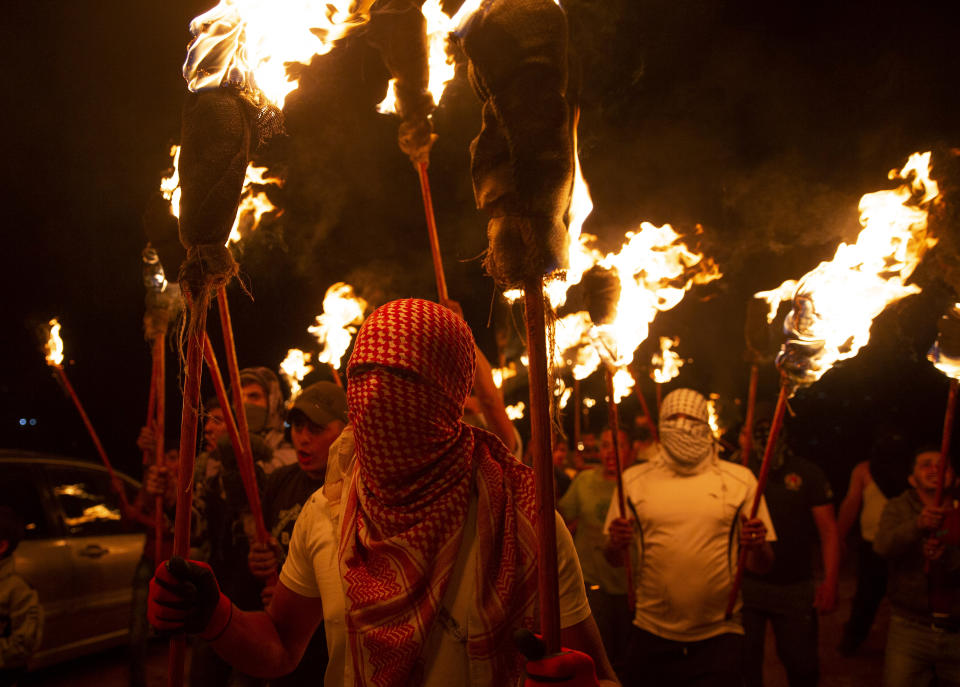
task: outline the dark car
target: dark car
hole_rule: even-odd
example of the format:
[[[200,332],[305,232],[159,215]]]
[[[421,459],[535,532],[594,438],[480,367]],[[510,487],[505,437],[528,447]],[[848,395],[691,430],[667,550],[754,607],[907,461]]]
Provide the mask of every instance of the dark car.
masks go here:
[[[100,465],[30,452],[0,450],[0,504],[11,506],[25,522],[25,537],[13,555],[15,568],[37,591],[44,613],[42,645],[29,664],[33,668],[41,667],[124,642],[129,632],[133,574],[143,550],[145,536],[131,523],[122,518],[119,497],[112,488],[108,472]],[[140,487],[136,481],[118,473],[131,503]]]

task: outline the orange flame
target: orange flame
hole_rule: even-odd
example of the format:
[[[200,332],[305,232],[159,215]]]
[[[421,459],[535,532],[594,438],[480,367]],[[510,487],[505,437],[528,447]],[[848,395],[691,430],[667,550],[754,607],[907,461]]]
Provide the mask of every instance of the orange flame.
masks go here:
[[[719,423],[719,416],[717,408],[720,398],[718,393],[710,393],[707,401],[708,419],[708,423],[715,438],[719,439],[722,435],[723,431]]]
[[[253,186],[263,186],[267,185],[282,186],[282,181],[275,177],[265,176],[269,173],[267,167],[257,167],[250,163],[247,168],[242,190],[241,200],[233,226],[227,244],[239,242],[244,235],[257,229],[263,215],[277,209],[262,190],[255,190]]]
[[[332,365],[336,369],[340,368],[342,358],[350,344],[353,336],[362,322],[367,305],[365,300],[355,295],[354,288],[344,282],[337,282],[327,289],[323,302],[323,313],[317,316],[315,325],[308,327],[308,332],[314,335],[322,348],[317,357],[318,361]]]
[[[309,363],[311,359],[311,354],[298,349],[289,349],[286,358],[281,362],[280,367],[281,373],[288,383],[291,389],[290,404],[300,394],[301,388],[301,383],[307,374],[308,374],[314,369]]]
[[[48,322],[49,330],[48,338],[45,344],[46,360],[48,364],[54,367],[60,367],[64,358],[64,344],[60,336],[60,332],[61,326],[55,317]]]
[[[940,335],[936,340],[927,355],[927,359],[933,363],[934,367],[950,378],[960,380],[960,359],[950,357],[943,353],[941,346]],[[960,303],[955,303],[948,316],[954,319],[960,319]]]
[[[507,415],[510,420],[518,420],[522,418],[526,407],[524,402],[521,401],[513,405],[506,406],[505,410]]]
[[[786,282],[775,290],[756,294],[770,303],[774,315],[781,300],[792,291],[793,309],[788,315],[784,326],[789,339],[781,350],[778,363],[796,386],[813,384],[838,361],[854,357],[868,341],[872,322],[889,304],[920,291],[919,287],[906,282],[923,256],[937,241],[927,234],[927,206],[939,193],[937,185],[929,176],[930,152],[911,155],[903,170],[892,170],[889,178],[903,180],[898,188],[864,195],[860,201],[860,222],[863,227],[854,244],[840,243],[832,260],[823,262],[795,283]]]
[[[188,48],[183,74],[192,93],[228,85],[240,88],[258,102],[264,100],[282,108],[285,97],[299,86],[287,73],[287,63],[309,64],[314,55],[323,55],[331,50],[336,42],[368,19],[368,3],[358,3],[354,0],[288,0],[284,2],[273,2],[269,0],[222,0],[215,7],[194,19],[190,25],[193,40]]]
[[[660,352],[656,353],[652,356],[652,363],[655,367],[651,370],[651,378],[657,383],[662,384],[670,381],[679,375],[679,368],[683,366],[684,362],[673,348],[679,344],[679,338],[660,337]]]
[[[173,145],[170,150],[172,171],[169,177],[165,177],[161,179],[160,186],[161,193],[164,199],[170,201],[170,211],[173,216],[179,218],[180,214],[180,200],[181,192],[179,174],[179,161],[181,149],[179,145]]]

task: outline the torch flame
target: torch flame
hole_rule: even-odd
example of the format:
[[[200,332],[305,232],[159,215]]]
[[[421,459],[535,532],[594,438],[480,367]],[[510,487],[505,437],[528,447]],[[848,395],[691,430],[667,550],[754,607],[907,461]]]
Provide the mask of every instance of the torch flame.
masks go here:
[[[679,338],[660,337],[660,352],[654,354],[652,358],[652,363],[655,367],[651,370],[651,377],[657,383],[661,384],[666,383],[675,378],[679,375],[679,368],[683,366],[684,362],[676,352],[671,349],[679,344]]]
[[[934,367],[950,378],[960,380],[960,359],[950,356],[943,352],[941,338],[939,335],[927,355],[927,359],[933,363]],[[960,303],[955,303],[947,316],[955,320],[960,319]]]
[[[276,177],[266,176],[269,170],[265,167],[257,167],[250,163],[247,168],[243,185],[241,199],[233,226],[227,244],[241,241],[242,235],[257,230],[263,214],[277,210],[264,192],[255,190],[253,186],[263,186],[267,185],[282,186],[282,181]],[[241,233],[241,226],[245,227]]]
[[[813,384],[838,361],[854,357],[868,341],[872,322],[889,304],[920,291],[919,286],[905,284],[927,250],[936,244],[936,239],[927,234],[927,206],[939,193],[937,183],[929,178],[930,152],[922,154],[913,153],[902,170],[890,172],[890,178],[903,180],[898,188],[864,195],[860,202],[860,222],[863,227],[854,244],[840,243],[832,260],[823,262],[797,282],[794,288],[786,283],[774,291],[758,293],[757,297],[766,299],[775,313],[779,300],[792,290],[793,308],[785,320],[784,327],[788,340],[778,357],[778,364],[796,386]]]
[[[286,358],[280,363],[280,371],[290,387],[291,391],[290,404],[300,394],[301,388],[301,383],[307,374],[308,374],[314,369],[309,363],[311,359],[311,354],[298,349],[289,349]]]
[[[60,335],[61,326],[56,318],[49,320],[49,334],[45,346],[46,355],[45,357],[48,364],[54,367],[60,367],[64,358],[64,345]]]
[[[180,202],[181,192],[179,174],[179,161],[181,149],[179,145],[173,145],[170,150],[172,169],[170,176],[162,178],[160,184],[161,193],[164,199],[170,201],[170,211],[173,216],[179,218],[180,214]]]
[[[318,361],[332,365],[336,369],[340,368],[341,360],[352,340],[352,336],[357,330],[356,326],[362,323],[367,304],[365,300],[355,295],[353,287],[343,282],[337,282],[327,289],[323,302],[323,313],[317,316],[315,325],[308,327],[308,332],[314,335],[322,348],[317,357]]]
[[[720,439],[723,433],[723,431],[719,423],[719,417],[717,407],[719,400],[719,394],[715,393],[710,393],[707,401],[708,419],[708,423],[712,433],[715,438]]]
[[[337,41],[368,20],[366,8],[370,3],[359,3],[354,0],[285,0],[281,2],[266,0],[222,0],[214,8],[196,17],[189,26],[194,38],[188,49],[182,72],[191,92],[200,92],[228,85],[239,88],[257,102],[264,100],[282,108],[287,95],[299,86],[287,73],[287,63],[309,64],[314,56],[328,53]]]
[[[510,362],[507,366],[499,368],[492,368],[492,375],[494,383],[497,388],[502,388],[503,383],[507,380],[516,376],[517,374],[516,362]]]
[[[525,402],[521,401],[513,405],[506,406],[505,410],[507,415],[510,420],[519,420],[524,416],[525,406]]]

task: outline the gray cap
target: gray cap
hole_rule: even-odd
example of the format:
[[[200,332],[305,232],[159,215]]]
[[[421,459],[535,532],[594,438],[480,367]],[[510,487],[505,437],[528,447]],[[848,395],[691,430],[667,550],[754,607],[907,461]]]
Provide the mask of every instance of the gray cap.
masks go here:
[[[298,395],[290,412],[290,420],[293,421],[293,413],[300,412],[316,425],[324,426],[337,419],[347,424],[347,403],[344,391],[333,382],[321,381],[307,387]]]

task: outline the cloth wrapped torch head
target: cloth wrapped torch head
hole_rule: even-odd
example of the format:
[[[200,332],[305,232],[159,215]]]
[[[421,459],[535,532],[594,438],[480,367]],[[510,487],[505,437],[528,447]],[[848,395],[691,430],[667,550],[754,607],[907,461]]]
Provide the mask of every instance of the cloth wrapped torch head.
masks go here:
[[[181,269],[180,282],[191,296],[224,285],[236,272],[236,265],[226,245],[237,213],[250,152],[252,134],[256,129],[256,109],[232,89],[222,88],[189,95],[183,109],[180,166],[181,190],[180,239],[187,252],[187,259]]]

